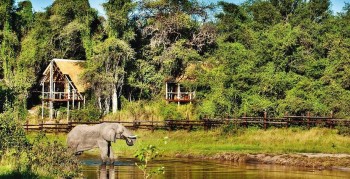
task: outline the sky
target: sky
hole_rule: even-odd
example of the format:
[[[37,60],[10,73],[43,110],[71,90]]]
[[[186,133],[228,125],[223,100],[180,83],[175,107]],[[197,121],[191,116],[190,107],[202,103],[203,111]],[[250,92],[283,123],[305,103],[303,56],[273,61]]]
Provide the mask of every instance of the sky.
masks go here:
[[[33,5],[34,11],[38,12],[39,11],[43,11],[47,6],[51,5],[54,0],[31,0],[31,1]],[[350,0],[331,0],[332,3],[331,8],[334,13],[341,12],[345,4],[345,2],[350,3]],[[100,15],[104,15],[104,11],[102,6],[101,4],[107,0],[89,0],[91,7],[97,9]],[[244,2],[244,0],[225,0],[225,1],[234,3],[238,4],[242,2]],[[219,0],[203,0],[203,2],[216,2]],[[18,0],[16,1],[20,1],[22,0]],[[200,1],[202,0],[198,0]]]

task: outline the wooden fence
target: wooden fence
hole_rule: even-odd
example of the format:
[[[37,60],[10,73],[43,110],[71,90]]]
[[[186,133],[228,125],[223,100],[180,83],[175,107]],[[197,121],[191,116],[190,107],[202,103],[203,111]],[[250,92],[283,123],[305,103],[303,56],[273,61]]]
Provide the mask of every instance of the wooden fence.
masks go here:
[[[29,124],[27,123],[23,126],[26,131],[40,131],[40,130],[48,132],[68,132],[77,125],[84,124],[93,125],[91,124],[108,123],[120,123],[127,127],[135,130],[142,129],[157,130],[155,129],[172,130],[182,129],[191,130],[197,128],[202,128],[206,130],[220,126],[227,125],[235,125],[238,127],[244,127],[255,126],[260,127],[264,129],[271,127],[282,127],[301,126],[309,129],[316,126],[323,127],[334,128],[337,126],[341,126],[350,127],[350,119],[336,119],[332,117],[322,117],[310,116],[310,112],[305,116],[286,116],[279,118],[268,117],[266,111],[262,117],[245,117],[237,118],[215,119],[207,119],[192,121],[194,120],[176,120],[154,121],[136,120],[131,122],[129,121],[110,121],[88,122],[70,122],[67,124],[47,124],[43,123],[38,125]]]

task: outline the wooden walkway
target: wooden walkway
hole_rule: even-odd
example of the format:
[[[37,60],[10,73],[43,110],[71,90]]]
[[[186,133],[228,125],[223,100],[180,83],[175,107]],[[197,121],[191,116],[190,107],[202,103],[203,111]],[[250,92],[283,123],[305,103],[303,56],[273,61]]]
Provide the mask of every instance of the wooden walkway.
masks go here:
[[[303,128],[309,129],[316,126],[321,127],[334,128],[337,126],[341,126],[350,127],[350,119],[337,119],[330,117],[317,117],[308,115],[306,116],[285,116],[281,118],[268,118],[265,112],[264,117],[243,117],[235,119],[236,118],[218,119],[207,119],[192,121],[194,120],[176,120],[154,121],[136,120],[131,122],[129,121],[110,121],[88,122],[71,122],[64,124],[41,124],[37,125],[29,124],[22,125],[26,131],[35,131],[58,132],[68,132],[74,127],[81,124],[86,124],[90,125],[102,123],[120,123],[127,127],[135,130],[140,129],[156,130],[160,129],[165,130],[174,130],[183,129],[187,130],[200,129],[208,130],[217,127],[227,125],[235,125],[238,127],[245,127],[254,126],[266,129],[270,127],[284,127],[286,128],[294,126],[305,127]]]

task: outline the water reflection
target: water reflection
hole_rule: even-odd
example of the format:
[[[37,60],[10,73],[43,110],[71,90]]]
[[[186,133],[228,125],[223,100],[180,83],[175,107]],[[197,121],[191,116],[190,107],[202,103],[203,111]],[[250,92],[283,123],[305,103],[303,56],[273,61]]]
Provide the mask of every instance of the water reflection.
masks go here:
[[[308,179],[316,179],[323,178],[327,179],[342,178],[350,178],[350,171],[332,170],[324,170],[320,171],[307,168],[302,168],[283,166],[270,165],[252,164],[240,164],[227,161],[223,162],[219,161],[184,159],[164,159],[155,161],[148,167],[153,168],[161,166],[165,166],[165,174],[154,177],[155,178],[163,179],[174,178],[182,178],[186,179],[197,178],[213,179],[220,178],[260,178],[277,179],[284,178],[289,179],[293,178]],[[129,178],[134,179],[143,178],[143,174],[135,165],[135,160],[131,158],[121,158],[113,165],[102,165],[98,157],[93,158],[85,157],[87,158],[82,158],[84,178],[99,178],[103,179],[120,178]]]
[[[103,179],[114,179],[115,177],[115,170],[114,165],[101,165],[99,171],[100,169],[100,174],[98,178]]]

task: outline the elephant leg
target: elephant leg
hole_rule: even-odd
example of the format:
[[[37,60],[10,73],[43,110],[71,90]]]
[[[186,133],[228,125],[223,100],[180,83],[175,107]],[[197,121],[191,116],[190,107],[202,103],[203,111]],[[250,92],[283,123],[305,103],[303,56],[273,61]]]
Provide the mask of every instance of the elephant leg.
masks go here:
[[[102,158],[103,163],[106,163],[108,159],[108,145],[107,141],[101,140],[102,141],[98,141],[98,146],[100,150],[101,156],[101,160]]]
[[[111,142],[108,142],[108,156],[110,160],[111,164],[115,163],[114,162],[114,154],[112,149]]]

